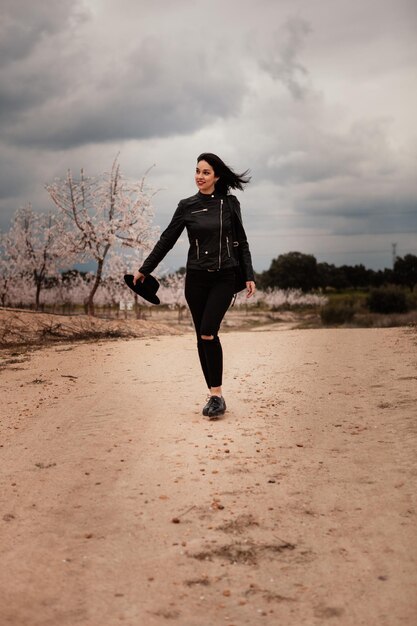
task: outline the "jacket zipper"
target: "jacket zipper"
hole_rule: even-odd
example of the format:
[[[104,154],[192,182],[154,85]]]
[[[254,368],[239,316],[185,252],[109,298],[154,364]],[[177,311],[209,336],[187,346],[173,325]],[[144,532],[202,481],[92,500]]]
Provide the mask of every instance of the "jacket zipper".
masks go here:
[[[222,240],[222,221],[223,203],[223,199],[221,199],[220,202],[220,228],[219,247],[219,270],[221,267],[221,260]]]
[[[207,212],[208,210],[207,208],[203,208],[203,209],[192,211],[191,210],[191,214],[193,214],[201,212]]]
[[[228,253],[228,257],[230,258],[231,254],[230,256],[229,240],[228,235],[226,238],[227,249]]]
[[[199,260],[199,244],[198,239],[195,240],[196,244],[197,258],[197,260]]]

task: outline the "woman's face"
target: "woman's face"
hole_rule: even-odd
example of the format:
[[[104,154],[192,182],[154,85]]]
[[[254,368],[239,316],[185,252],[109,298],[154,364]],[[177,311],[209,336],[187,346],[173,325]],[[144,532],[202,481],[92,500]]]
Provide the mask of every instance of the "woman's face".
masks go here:
[[[202,193],[207,194],[211,194],[214,192],[215,184],[219,179],[219,177],[216,177],[214,171],[212,167],[209,163],[204,160],[197,162],[195,177],[196,184],[198,188]]]

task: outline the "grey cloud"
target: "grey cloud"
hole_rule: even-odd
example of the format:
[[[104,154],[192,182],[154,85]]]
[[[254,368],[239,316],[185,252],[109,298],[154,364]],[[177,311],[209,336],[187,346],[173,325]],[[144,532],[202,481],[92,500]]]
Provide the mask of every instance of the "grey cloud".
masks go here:
[[[23,59],[30,54],[42,38],[66,29],[71,16],[77,21],[85,19],[87,13],[77,3],[70,0],[42,0],[42,2],[28,2],[24,0],[3,0],[0,9],[0,65]]]
[[[311,123],[305,134],[295,135],[286,150],[270,156],[267,162],[265,173],[270,177],[281,184],[293,184],[318,181],[343,177],[366,177],[371,175],[386,176],[393,174],[398,168],[395,156],[389,146],[388,141],[388,133],[385,120],[374,120],[357,122],[344,134],[338,134],[316,127]]]
[[[73,69],[68,70],[64,67],[64,73],[72,74],[73,90],[69,91],[66,82],[62,79],[55,81],[59,66],[44,67],[46,73],[41,80],[50,83],[50,88],[45,90],[34,87],[26,92],[26,114],[18,116],[16,112],[19,108],[19,92],[8,101],[14,102],[13,113],[15,123],[7,126],[4,133],[8,141],[20,145],[56,148],[67,148],[79,145],[137,138],[161,137],[193,131],[219,117],[226,117],[238,112],[246,88],[240,72],[226,58],[224,65],[230,64],[230,73],[225,66],[222,72],[217,70],[214,39],[210,48],[204,48],[197,54],[191,54],[196,41],[190,41],[179,49],[175,41],[159,41],[154,37],[148,37],[127,57],[116,58],[110,67],[98,67],[85,72],[81,66],[78,78]],[[48,93],[49,98],[43,102],[35,102],[39,94]]]
[[[27,173],[20,167],[18,162],[11,160],[9,156],[5,154],[0,154],[0,198],[1,200],[12,198],[26,192],[30,187],[33,182],[32,177],[27,175]]]
[[[46,101],[51,98],[51,94],[55,92],[60,81],[60,73],[58,69],[54,72],[54,63],[52,62],[48,72],[35,78],[31,75],[30,68],[26,67],[21,71],[15,71],[13,79],[10,79],[6,72],[1,72],[0,97],[0,125],[5,129],[3,134],[7,135],[8,131],[13,128],[13,124],[18,125],[22,119],[22,115],[27,111],[33,114],[34,108],[40,106]]]
[[[306,80],[308,76],[308,71],[297,59],[299,53],[306,37],[311,30],[311,26],[306,20],[297,17],[293,17],[286,22],[282,28],[275,32],[273,41],[267,57],[260,59],[260,67],[269,73],[273,78],[282,82],[288,89],[295,99],[301,99],[305,94],[307,89]]]
[[[349,185],[348,180],[343,184],[332,184],[332,180],[324,189],[322,186],[307,190],[294,201],[295,212],[304,217],[306,222],[325,224],[328,231],[336,235],[359,235],[366,234],[373,235],[384,234],[417,233],[417,217],[416,185],[413,180],[404,180],[400,190],[396,179],[375,181],[363,180],[359,186],[356,179],[352,179]]]
[[[377,249],[382,239],[372,239],[374,232],[386,232],[384,241],[390,241],[390,234],[410,231],[411,235],[394,235],[403,253],[415,238],[415,186],[412,182],[415,154],[410,130],[416,106],[412,84],[413,40],[410,0],[368,0],[358,12],[356,5],[338,0],[323,0],[318,4],[305,0],[213,1],[209,5],[183,0],[174,3],[126,0],[117,3],[86,0],[70,6],[69,0],[40,2],[6,0],[8,18],[0,72],[0,130],[2,137],[0,219],[3,226],[7,215],[30,200],[41,211],[49,203],[42,186],[71,167],[76,172],[82,165],[92,174],[104,171],[120,149],[123,172],[136,178],[154,162],[153,185],[166,191],[155,199],[157,224],[165,226],[178,199],[193,192],[194,157],[204,149],[217,152],[237,169],[252,168],[253,179],[241,201],[250,237],[254,232],[254,255],[267,264],[285,245],[322,254],[324,247],[352,251],[362,232]],[[354,255],[351,262],[368,262],[370,257]],[[91,7],[91,14],[82,13],[82,6]]]
[[[5,36],[1,45],[4,49],[1,54],[0,75],[0,127],[5,128],[5,134],[13,128],[13,124],[19,124],[23,113],[29,111],[34,122],[36,108],[44,103],[62,97],[76,79],[76,67],[82,63],[79,52],[73,44],[74,36],[79,26],[88,19],[88,14],[75,2],[64,1],[59,3],[49,0],[40,6],[36,3],[24,3],[19,0],[7,4],[3,9]]]

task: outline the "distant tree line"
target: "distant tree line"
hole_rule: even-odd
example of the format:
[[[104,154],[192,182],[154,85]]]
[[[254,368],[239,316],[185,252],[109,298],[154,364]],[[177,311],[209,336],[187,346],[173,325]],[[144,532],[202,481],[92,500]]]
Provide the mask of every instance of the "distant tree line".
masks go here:
[[[397,257],[393,269],[376,270],[368,269],[362,264],[351,266],[347,265],[337,266],[327,263],[318,263],[313,255],[296,252],[290,252],[280,255],[272,261],[269,269],[256,275],[257,286],[261,289],[273,288],[288,289],[300,289],[304,292],[327,288],[336,290],[357,289],[366,289],[391,284],[406,286],[412,291],[417,283],[417,255],[407,254],[403,258]]]

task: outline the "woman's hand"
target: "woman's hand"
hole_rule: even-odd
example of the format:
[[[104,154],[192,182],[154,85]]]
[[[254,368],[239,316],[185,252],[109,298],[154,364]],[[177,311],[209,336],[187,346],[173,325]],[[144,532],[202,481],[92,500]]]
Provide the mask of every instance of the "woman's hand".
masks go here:
[[[134,274],[133,280],[133,284],[136,285],[136,283],[139,279],[140,282],[143,282],[145,279],[145,275],[138,271]]]
[[[254,295],[254,294],[256,290],[256,286],[254,281],[246,281],[246,287],[247,289],[246,298],[249,298]]]

